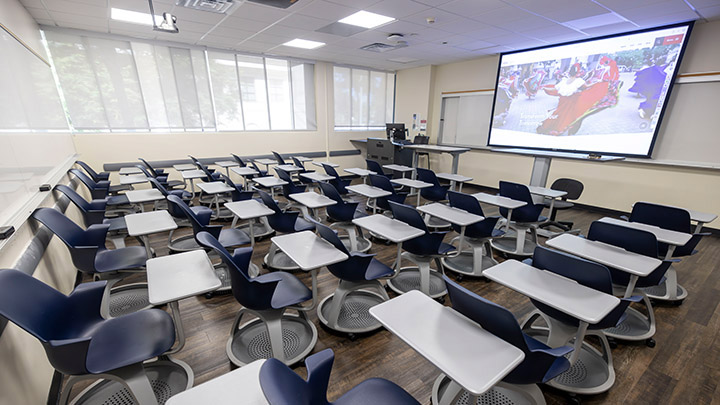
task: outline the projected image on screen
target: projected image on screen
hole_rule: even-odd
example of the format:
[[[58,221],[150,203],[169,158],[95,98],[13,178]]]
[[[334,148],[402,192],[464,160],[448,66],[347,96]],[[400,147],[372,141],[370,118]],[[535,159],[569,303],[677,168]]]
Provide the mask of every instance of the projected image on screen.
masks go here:
[[[501,55],[490,135],[488,144],[492,146],[507,146],[634,155],[648,155],[659,125],[660,120],[689,32],[689,25],[682,25],[623,35]]]

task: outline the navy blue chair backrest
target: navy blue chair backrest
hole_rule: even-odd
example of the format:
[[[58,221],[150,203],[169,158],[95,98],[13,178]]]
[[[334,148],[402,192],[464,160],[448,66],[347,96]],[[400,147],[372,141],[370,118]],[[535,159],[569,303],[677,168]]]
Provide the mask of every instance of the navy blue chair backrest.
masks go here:
[[[374,172],[378,175],[384,176],[384,172],[381,165],[376,161],[368,159],[366,159],[366,164],[367,170],[373,171]]]
[[[527,186],[522,184],[503,181],[499,181],[499,187],[500,195],[509,198],[520,201],[524,201],[528,204],[513,210],[512,219],[513,221],[522,222],[534,222],[538,220],[543,208],[541,204],[535,205],[529,190]],[[504,208],[500,208],[500,213],[502,216],[507,218],[508,214],[508,210]]]
[[[218,253],[225,265],[228,266],[231,279],[231,289],[236,300],[242,305],[248,308],[256,310],[263,310],[272,308],[271,302],[273,293],[277,285],[277,282],[265,282],[267,283],[255,282],[249,275],[249,268],[253,251],[251,247],[240,248],[236,249],[232,255],[220,244],[216,237],[206,232],[199,232],[196,237],[199,244]]]
[[[155,178],[151,177],[148,177],[148,181],[149,181],[152,187],[160,191],[163,195],[167,197],[170,194],[167,189],[163,186],[161,182]]]
[[[390,180],[386,177],[381,175],[377,175],[369,174],[371,185],[393,193],[395,195],[395,191]]]
[[[257,191],[261,198],[264,204],[265,205],[269,208],[273,210],[277,214],[281,214],[282,212],[280,208],[270,194],[267,193],[262,190],[257,189],[256,192]]]
[[[431,170],[417,167],[416,169],[417,175],[417,179],[421,181],[433,184],[435,186],[440,186],[439,181],[435,173]]]
[[[527,354],[529,351],[522,332],[518,323],[512,313],[503,307],[492,302],[478,295],[473,293],[451,280],[447,277],[443,275],[451,302],[452,308],[477,323],[485,330],[518,348]]]
[[[33,218],[39,221],[54,233],[69,249],[73,263],[80,271],[91,273],[95,273],[95,258],[98,251],[105,250],[105,239],[106,233],[102,233],[92,232],[84,230],[63,214],[56,210],[51,208],[38,208],[33,214]],[[109,225],[98,224],[100,225],[92,225],[99,230],[103,228],[107,231]]]
[[[324,182],[317,182],[323,192],[324,195],[333,200],[337,202],[337,204],[345,204],[345,202],[342,198],[340,194],[337,190],[332,184]]]
[[[75,162],[84,169],[91,177],[96,182],[101,180],[99,174],[86,163],[79,160]]]
[[[56,185],[55,189],[61,192],[76,205],[81,212],[85,226],[87,227],[94,224],[98,224],[102,223],[104,219],[106,202],[103,200],[96,200],[91,203],[87,201],[73,189],[65,185]]]
[[[394,218],[407,224],[415,228],[423,230],[427,235],[428,230],[426,225],[420,214],[414,207],[407,205],[403,204],[399,204],[391,201],[390,204]]]
[[[300,161],[297,157],[293,156],[291,158],[295,166],[296,166],[302,169],[305,169],[304,163]]]
[[[241,167],[246,167],[246,163],[237,155],[235,154],[231,154],[231,155],[234,159],[239,165]]]
[[[315,229],[317,230],[319,235],[325,240],[333,245],[337,249],[349,256],[350,254],[335,231],[329,227],[311,219],[311,222],[315,225]]]
[[[155,170],[146,160],[142,158],[138,158],[147,168],[150,172],[151,176],[147,176],[150,177],[156,177],[159,175]]]
[[[274,358],[267,359],[261,368],[259,377],[262,390],[269,403],[274,404],[315,405],[329,405],[327,398],[327,392],[334,356],[332,349],[327,349],[307,357],[306,362],[308,373],[307,381],[303,379],[286,365]],[[357,403],[362,402],[362,398],[358,398],[360,402],[352,402]]]
[[[680,208],[661,205],[644,202],[638,202],[634,204],[630,217],[630,222],[637,222],[657,226],[662,228],[679,232],[692,233],[691,217],[688,211]]]
[[[150,172],[145,166],[141,165],[135,165],[135,167],[141,170],[146,177],[151,178],[156,178],[157,176]]]
[[[1,315],[38,339],[45,342],[66,337],[59,335],[61,324],[66,318],[68,308],[64,305],[67,299],[65,295],[29,275],[14,269],[2,269],[0,273],[0,315]]]
[[[272,151],[272,153],[274,156],[278,164],[282,165],[286,164],[285,160],[284,159],[280,154],[274,151]]]
[[[483,211],[477,199],[471,195],[459,192],[453,191],[448,191],[448,199],[451,207],[457,208],[476,215],[484,216]]]
[[[658,258],[658,244],[655,235],[650,232],[646,231],[598,221],[594,221],[590,227],[587,236],[589,240],[597,241],[620,247],[631,252],[655,258]]]
[[[593,289],[609,294],[613,294],[611,274],[607,267],[601,264],[589,261],[569,254],[546,248],[542,246],[536,246],[532,260],[532,266],[542,270],[546,270],[576,281],[580,284]]]
[[[193,229],[193,232],[196,237],[200,232],[205,231],[211,233],[214,237],[218,238],[222,229],[222,225],[209,225],[209,216],[207,219],[198,217],[196,213],[192,211],[188,205],[181,198],[176,195],[169,195],[167,198],[170,206],[175,206],[173,207],[184,214],[184,215],[189,221]]]
[[[335,168],[329,165],[323,164],[323,167],[327,175],[335,177],[337,179],[341,178],[335,169]]]

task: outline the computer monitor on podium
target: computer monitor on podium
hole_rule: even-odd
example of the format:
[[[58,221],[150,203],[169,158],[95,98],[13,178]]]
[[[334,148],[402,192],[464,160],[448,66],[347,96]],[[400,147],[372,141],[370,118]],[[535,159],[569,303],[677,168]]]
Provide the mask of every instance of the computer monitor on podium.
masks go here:
[[[386,123],[386,132],[388,139],[395,140],[406,140],[406,131],[404,123]]]

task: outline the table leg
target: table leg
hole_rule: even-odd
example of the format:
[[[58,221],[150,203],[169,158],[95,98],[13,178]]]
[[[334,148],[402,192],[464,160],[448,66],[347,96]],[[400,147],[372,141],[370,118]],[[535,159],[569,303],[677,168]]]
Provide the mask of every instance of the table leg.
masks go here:
[[[374,214],[376,214],[377,210],[377,198],[374,198],[373,201],[372,205],[373,213]]]
[[[623,298],[627,298],[631,296],[639,277],[636,275],[631,275],[627,286],[624,294]]]
[[[420,205],[420,189],[417,189],[417,198],[416,207],[419,207]]]
[[[703,222],[698,221],[695,228],[694,233],[700,233],[704,224]]]
[[[230,168],[231,167],[227,166],[224,168],[226,169],[227,177],[230,178]]]
[[[148,235],[142,235],[142,240],[146,250],[147,258],[150,259],[152,258],[152,253],[149,241],[149,239]]]
[[[401,269],[401,261],[402,247],[402,243],[398,243],[397,246],[397,251],[396,266],[395,275],[399,274],[399,273]]]
[[[453,153],[452,156],[453,156],[451,173],[453,174],[457,174],[458,170],[459,160],[459,154],[457,153]]]
[[[419,154],[417,150],[413,150],[413,154],[412,167],[416,169],[417,169],[418,166]],[[411,177],[413,180],[416,179],[416,170],[412,172]]]
[[[214,200],[216,208],[216,216],[218,220],[220,217],[219,196],[218,198],[219,194],[216,193],[214,196]]]
[[[193,178],[190,178],[191,190],[193,198],[195,197],[194,180]]]
[[[677,300],[677,289],[678,285],[677,280],[677,273],[672,264],[667,271],[665,276],[666,276],[665,284],[666,290],[666,294],[669,300],[673,301]],[[670,244],[664,260],[671,260],[676,246]]]
[[[254,225],[253,227],[254,218],[251,218],[249,221],[249,227],[251,242],[251,247],[255,248],[254,247],[255,245],[254,234]]]
[[[505,231],[506,233],[509,232],[510,227],[510,223],[513,209],[508,209],[508,215],[506,223]]]
[[[584,339],[588,326],[588,322],[580,321],[577,332],[575,340],[573,347],[574,349],[569,360],[570,364],[573,366],[579,357]]]
[[[459,238],[457,251],[459,252],[457,253],[462,253],[462,251],[464,243],[466,226],[462,226]]]
[[[456,181],[455,180],[451,180],[450,183],[450,189],[451,191],[455,191],[456,183]]]
[[[166,355],[176,353],[181,350],[184,346],[186,340],[184,332],[184,328],[180,314],[178,301],[173,301],[168,304],[171,310],[171,315],[175,326],[177,342],[176,346],[165,353]]]

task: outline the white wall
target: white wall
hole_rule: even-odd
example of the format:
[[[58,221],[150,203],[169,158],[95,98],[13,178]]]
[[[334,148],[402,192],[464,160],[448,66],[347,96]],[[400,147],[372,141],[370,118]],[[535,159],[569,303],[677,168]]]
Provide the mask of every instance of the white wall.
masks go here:
[[[720,172],[711,170],[658,166],[629,162],[603,163],[553,159],[548,184],[560,177],[576,178],[585,184],[585,190],[579,202],[586,204],[629,212],[632,203],[642,200],[675,205],[703,211],[720,213]],[[498,60],[497,55],[472,60],[435,66],[433,70],[433,79],[430,92],[422,86],[414,85],[419,69],[400,70],[397,74],[396,107],[399,112],[411,109],[427,100],[430,115],[428,132],[433,142],[437,140],[442,92],[487,89],[494,89]],[[533,158],[479,150],[474,150],[461,156],[459,172],[473,177],[475,183],[496,188],[499,180],[529,182]],[[720,71],[720,52],[716,52],[720,38],[720,21],[695,26],[679,73]],[[450,159],[444,156],[432,155],[434,169],[444,171],[450,170]],[[689,131],[696,129],[708,130],[705,122],[696,122],[697,128],[684,128]],[[717,94],[712,100],[697,100],[698,103],[717,103]],[[714,228],[720,227],[716,221]]]

